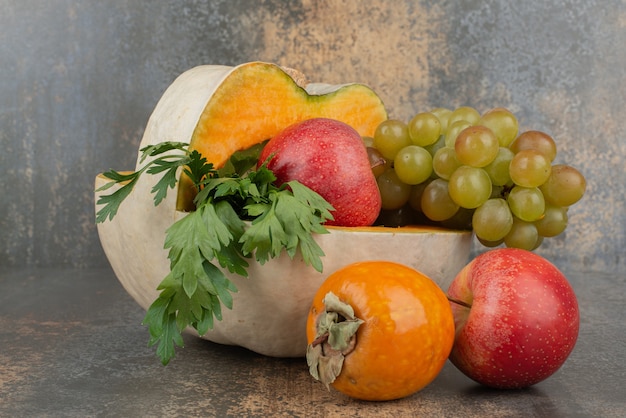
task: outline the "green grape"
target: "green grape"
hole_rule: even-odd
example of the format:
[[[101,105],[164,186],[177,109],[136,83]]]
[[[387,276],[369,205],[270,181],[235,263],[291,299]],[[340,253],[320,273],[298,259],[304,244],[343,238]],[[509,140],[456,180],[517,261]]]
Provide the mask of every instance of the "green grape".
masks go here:
[[[515,139],[518,133],[519,127],[518,121],[514,114],[505,108],[495,108],[489,110],[483,114],[478,124],[490,128],[497,138],[501,147],[508,147]]]
[[[514,217],[511,229],[504,239],[504,244],[509,247],[524,249],[531,251],[537,247],[537,243],[540,239],[537,229],[533,223],[527,222]]]
[[[542,192],[547,202],[553,205],[565,207],[570,206],[579,201],[584,195],[586,188],[586,181],[584,177],[578,170],[571,166],[559,164],[552,167],[551,173],[547,181],[539,187]]]
[[[452,113],[452,110],[445,108],[441,107],[430,110],[432,111],[429,112],[433,114],[439,119],[441,126],[441,134],[444,135],[447,131],[449,118]]]
[[[492,185],[492,192],[490,196],[490,198],[505,198],[506,194],[508,193],[509,189],[505,188],[505,186],[500,186]]]
[[[438,150],[433,157],[433,170],[437,176],[445,180],[449,180],[451,175],[461,164],[456,157],[455,149],[448,147],[444,146]],[[507,171],[508,173],[508,166]]]
[[[433,170],[432,156],[422,147],[415,145],[410,145],[401,149],[396,155],[394,162],[394,169],[399,179],[406,184],[413,185],[421,183],[430,177]]]
[[[426,181],[419,184],[412,186],[410,195],[409,200],[409,204],[412,209],[418,212],[422,212],[421,205],[421,199],[424,191],[426,187],[431,181]]]
[[[391,227],[398,227],[408,225],[415,224],[419,221],[418,214],[407,205],[405,205],[397,209],[387,210],[381,210],[379,215],[374,224],[377,225]]]
[[[473,125],[469,122],[464,120],[460,120],[451,124],[448,128],[445,138],[445,145],[454,149],[456,140],[461,131]]]
[[[545,210],[544,215],[538,220],[534,222],[535,225],[539,234],[544,237],[553,237],[558,235],[564,231],[568,224],[568,219],[567,208],[555,206],[547,204]]]
[[[488,200],[491,194],[492,189],[492,185],[488,175],[483,169],[464,165],[455,170],[450,177],[448,188],[451,199],[459,206],[470,209],[477,208]]]
[[[536,242],[534,246],[531,250],[534,250],[540,247],[543,242],[544,238],[544,237],[540,235],[539,234]]]
[[[477,239],[482,245],[486,247],[493,248],[498,246],[500,245],[504,242],[503,238],[502,240],[494,241],[488,241],[483,239],[479,237],[477,237]]]
[[[461,131],[456,138],[454,147],[457,158],[460,163],[474,167],[484,167],[493,161],[498,154],[499,146],[498,140],[494,134],[489,128],[482,126],[471,126]]]
[[[362,136],[362,140],[365,146],[365,147],[369,147],[374,148],[374,138],[369,136]]]
[[[448,187],[448,182],[442,179],[435,179],[428,184],[423,191],[421,202],[421,210],[428,218],[434,221],[442,221],[450,218],[459,210],[459,206],[450,198]]]
[[[513,216],[506,201],[501,198],[493,198],[488,200],[474,211],[472,219],[472,225],[476,236],[484,240],[494,242],[502,240],[511,230],[513,223]]]
[[[515,153],[523,150],[532,149],[538,151],[547,157],[551,162],[555,159],[557,152],[556,144],[553,138],[549,135],[540,131],[531,130],[522,133],[510,144],[509,148]]]
[[[404,147],[412,144],[408,131],[408,126],[403,122],[398,120],[390,119],[379,124],[374,134],[374,147],[379,150],[386,159],[393,161],[397,152]]]
[[[498,152],[494,160],[486,166],[484,168],[491,180],[494,186],[503,186],[507,184],[511,181],[509,170],[510,163],[514,156],[514,154],[510,149],[503,147],[499,147]]]
[[[440,136],[436,142],[430,145],[423,147],[432,155],[430,156],[434,156],[436,152],[440,149],[445,146],[445,137],[444,135],[440,135]]]
[[[537,188],[528,188],[519,186],[515,186],[510,191],[507,198],[508,203],[512,213],[521,220],[528,222],[532,222],[537,220],[544,214],[545,208],[545,200],[541,191]]]
[[[468,106],[462,106],[453,110],[449,117],[448,123],[448,127],[458,121],[466,121],[473,125],[479,122],[481,117],[479,112],[475,108]]]
[[[428,112],[423,112],[415,115],[410,121],[408,125],[409,135],[414,145],[423,146],[434,144],[439,138],[441,134],[441,122],[437,116]]]
[[[458,211],[451,217],[440,222],[441,226],[449,229],[464,230],[472,230],[472,217],[475,209],[468,209],[460,207]]]
[[[546,156],[538,151],[531,149],[522,150],[515,154],[510,163],[509,169],[509,173],[512,181],[517,185],[530,188],[540,186],[548,180],[551,172],[551,162]]]
[[[386,160],[378,150],[372,147],[368,147],[366,148],[371,169],[375,177],[379,176],[390,167],[391,164]]]
[[[398,177],[394,169],[390,168],[380,175],[377,180],[382,202],[382,209],[389,210],[398,209],[406,204],[409,199],[411,191],[411,186],[401,181]]]

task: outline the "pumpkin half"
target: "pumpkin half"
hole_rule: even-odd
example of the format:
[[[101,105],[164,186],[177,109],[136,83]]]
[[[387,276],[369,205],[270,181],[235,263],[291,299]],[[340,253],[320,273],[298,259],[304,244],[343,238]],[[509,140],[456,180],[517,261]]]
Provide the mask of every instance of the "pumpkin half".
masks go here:
[[[296,81],[292,72],[273,64],[253,62],[234,67],[209,65],[192,68],[180,75],[165,91],[148,121],[139,149],[166,141],[186,142],[219,168],[234,153],[270,138],[291,124],[311,117],[326,117],[340,120],[352,126],[363,136],[371,136],[380,122],[388,117],[381,100],[371,89],[361,84],[334,85]],[[215,343],[238,345],[268,356],[285,357],[303,357],[306,350],[306,320],[310,303],[316,291],[330,273],[353,262],[376,259],[400,262],[417,269],[433,279],[444,289],[468,261],[472,233],[426,228],[389,228],[379,227],[357,228],[328,227],[330,233],[314,237],[324,252],[322,274],[298,259],[292,260],[285,254],[262,265],[251,261],[247,279],[224,271],[239,290],[233,294],[233,310],[223,309],[223,319],[202,337]],[[191,210],[194,193],[184,177],[158,206],[154,206],[151,190],[157,179],[145,174],[139,178],[132,192],[121,205],[117,214],[112,220],[97,224],[101,244],[118,280],[137,303],[146,310],[158,296],[157,286],[169,272],[168,252],[163,248],[167,229]],[[96,191],[95,200],[116,190],[116,186],[104,191]],[[109,181],[99,174],[96,178],[96,190]],[[139,151],[136,169],[141,167]]]

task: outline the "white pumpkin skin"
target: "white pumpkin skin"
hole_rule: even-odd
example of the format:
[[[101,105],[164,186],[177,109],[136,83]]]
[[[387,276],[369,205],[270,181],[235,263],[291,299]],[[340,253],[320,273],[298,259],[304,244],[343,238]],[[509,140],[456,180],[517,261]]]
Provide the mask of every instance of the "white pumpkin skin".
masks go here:
[[[385,260],[403,263],[420,271],[432,279],[444,290],[468,261],[471,244],[471,233],[424,228],[353,228],[329,227],[329,233],[315,236],[326,256],[322,259],[324,267],[322,274],[297,259],[292,260],[285,254],[262,265],[251,260],[247,278],[225,272],[239,290],[233,294],[233,310],[223,309],[223,320],[215,322],[215,327],[202,337],[217,343],[242,346],[261,354],[277,357],[302,357],[306,350],[306,319],[313,296],[327,276],[336,270],[354,262],[369,260]],[[163,204],[153,207],[147,190],[141,190],[138,185],[126,200],[113,220],[98,224],[102,246],[118,279],[129,294],[146,310],[158,296],[157,286],[169,272],[169,261],[163,246],[166,228],[186,214],[172,210],[168,212]],[[97,188],[105,183],[107,179],[97,178]]]
[[[425,228],[365,228],[329,228],[330,233],[315,236],[326,255],[323,259],[324,270],[321,274],[299,260],[292,260],[285,255],[261,265],[251,260],[248,279],[225,272],[239,290],[233,294],[233,310],[223,309],[223,320],[215,322],[214,328],[201,337],[217,343],[242,346],[264,355],[279,357],[302,357],[306,350],[306,320],[310,304],[317,289],[330,273],[353,262],[378,259],[399,262],[415,268],[430,277],[445,290],[451,281],[468,261],[471,244],[471,233],[448,231]],[[169,190],[167,197],[155,207],[151,190],[157,179],[145,174],[138,181],[133,191],[121,205],[115,219],[97,224],[102,247],[119,281],[134,300],[146,310],[158,296],[157,286],[169,272],[170,267],[167,252],[163,247],[167,228],[186,214],[176,211],[176,190]],[[189,142],[198,120],[206,104],[218,86],[236,67],[214,66],[200,66],[183,73],[168,88],[157,105],[147,124],[140,148],[166,141]],[[331,91],[342,86],[312,84],[310,93]],[[96,189],[107,183],[108,179],[98,176],[96,180]],[[102,195],[113,193],[116,187],[96,193],[95,202]],[[144,164],[137,160],[137,168]]]

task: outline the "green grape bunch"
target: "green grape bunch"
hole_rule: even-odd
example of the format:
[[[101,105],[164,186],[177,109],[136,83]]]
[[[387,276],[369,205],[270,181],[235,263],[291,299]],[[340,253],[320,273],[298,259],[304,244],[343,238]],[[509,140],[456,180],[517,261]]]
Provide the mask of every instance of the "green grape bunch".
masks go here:
[[[493,108],[481,114],[473,107],[463,106],[455,109],[437,108],[414,115],[409,122],[393,119],[386,120],[379,125],[372,137],[364,138],[382,197],[382,210],[376,224],[392,227],[408,225],[435,225],[447,228],[472,230],[480,243],[487,247],[505,246],[533,250],[539,247],[545,238],[558,236],[568,226],[568,209],[582,198],[586,189],[586,178],[572,165],[556,163],[557,149],[554,139],[547,133],[537,130],[519,131],[519,124],[515,114],[504,108]]]

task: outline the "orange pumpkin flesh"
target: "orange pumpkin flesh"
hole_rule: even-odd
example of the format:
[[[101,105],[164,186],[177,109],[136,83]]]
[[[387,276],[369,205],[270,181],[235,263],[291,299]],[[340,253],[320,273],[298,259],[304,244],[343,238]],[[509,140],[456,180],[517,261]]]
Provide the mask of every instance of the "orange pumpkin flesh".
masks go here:
[[[293,123],[316,117],[326,117],[347,123],[363,136],[371,136],[379,124],[388,117],[381,99],[370,88],[360,84],[348,84],[337,86],[316,83],[301,86],[282,68],[274,64],[252,62],[235,67],[221,82],[204,108],[190,140],[190,150],[196,150],[217,168],[223,166],[233,153],[248,148],[274,136]],[[178,210],[191,210],[194,192],[188,179],[184,175],[179,183]]]
[[[331,384],[337,390],[351,397],[366,400],[388,400],[401,398],[419,391],[431,382],[438,375],[449,355],[454,339],[454,323],[449,303],[444,293],[436,283],[418,271],[398,263],[383,261],[370,261],[351,264],[333,273],[324,282],[315,295],[307,319],[307,340],[309,344],[320,337],[317,329],[319,318],[325,311],[324,297],[330,292],[334,293],[341,301],[351,306],[355,317],[364,321],[358,328],[353,350],[345,355],[341,372]]]

